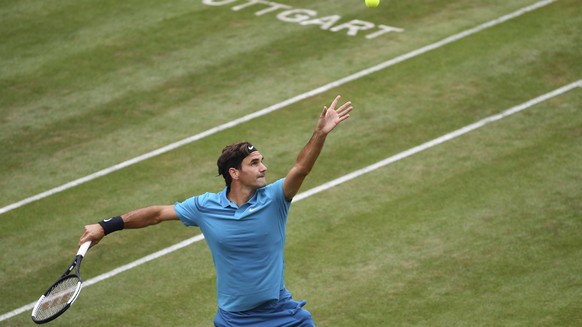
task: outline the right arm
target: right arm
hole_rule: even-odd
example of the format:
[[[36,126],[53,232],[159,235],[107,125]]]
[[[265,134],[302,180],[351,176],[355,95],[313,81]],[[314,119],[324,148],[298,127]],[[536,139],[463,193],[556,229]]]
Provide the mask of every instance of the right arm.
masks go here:
[[[132,229],[143,228],[148,226],[155,225],[161,222],[171,220],[177,220],[179,219],[176,213],[173,205],[169,205],[165,206],[152,206],[132,211],[121,216],[124,224],[124,229]],[[103,228],[98,223],[84,226],[84,232],[80,239],[79,246],[87,241],[92,241],[91,247],[100,242],[105,235]]]

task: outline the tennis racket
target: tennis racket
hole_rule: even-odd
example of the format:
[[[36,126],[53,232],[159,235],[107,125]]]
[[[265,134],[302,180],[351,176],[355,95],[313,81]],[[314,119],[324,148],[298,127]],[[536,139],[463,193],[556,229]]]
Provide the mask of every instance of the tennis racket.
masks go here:
[[[78,296],[82,287],[82,281],[80,275],[80,265],[83,258],[89,248],[91,241],[86,241],[79,249],[74,260],[65,272],[40,298],[36,303],[32,312],[32,319],[35,323],[40,324],[46,323],[53,320],[61,315],[71,306]],[[76,273],[71,273],[74,268]]]

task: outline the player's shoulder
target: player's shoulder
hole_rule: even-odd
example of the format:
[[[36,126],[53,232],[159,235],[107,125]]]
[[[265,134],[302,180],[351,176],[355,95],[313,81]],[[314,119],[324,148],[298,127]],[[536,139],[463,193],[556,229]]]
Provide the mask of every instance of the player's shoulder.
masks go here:
[[[282,189],[285,178],[280,178],[274,182],[266,185],[266,186],[258,190],[273,191],[277,189]]]
[[[269,184],[262,188],[258,190],[258,193],[263,195],[264,196],[272,198],[278,198],[283,196],[284,198],[283,186],[284,178],[282,178],[270,184]]]
[[[197,195],[192,196],[181,203],[184,205],[199,207],[219,206],[226,200],[225,190],[219,192],[208,192]]]
[[[198,203],[202,205],[220,205],[225,201],[227,201],[226,196],[226,190],[224,190],[220,192],[207,192],[199,195],[195,197]]]

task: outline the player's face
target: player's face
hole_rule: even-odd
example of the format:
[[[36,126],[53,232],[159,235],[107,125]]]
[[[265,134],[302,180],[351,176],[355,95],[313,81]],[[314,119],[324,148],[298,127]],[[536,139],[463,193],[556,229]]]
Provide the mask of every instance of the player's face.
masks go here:
[[[259,151],[255,151],[250,154],[243,160],[241,164],[241,168],[239,171],[239,181],[243,184],[252,187],[262,187],[266,185],[266,181],[265,176],[267,168],[264,164],[264,158]]]

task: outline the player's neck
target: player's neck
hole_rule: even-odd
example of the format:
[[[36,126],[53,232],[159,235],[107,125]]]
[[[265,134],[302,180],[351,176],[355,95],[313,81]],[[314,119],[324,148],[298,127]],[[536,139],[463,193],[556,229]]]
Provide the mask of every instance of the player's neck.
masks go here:
[[[232,183],[229,191],[226,197],[231,201],[240,206],[244,204],[254,196],[256,189],[247,188],[238,183]]]

